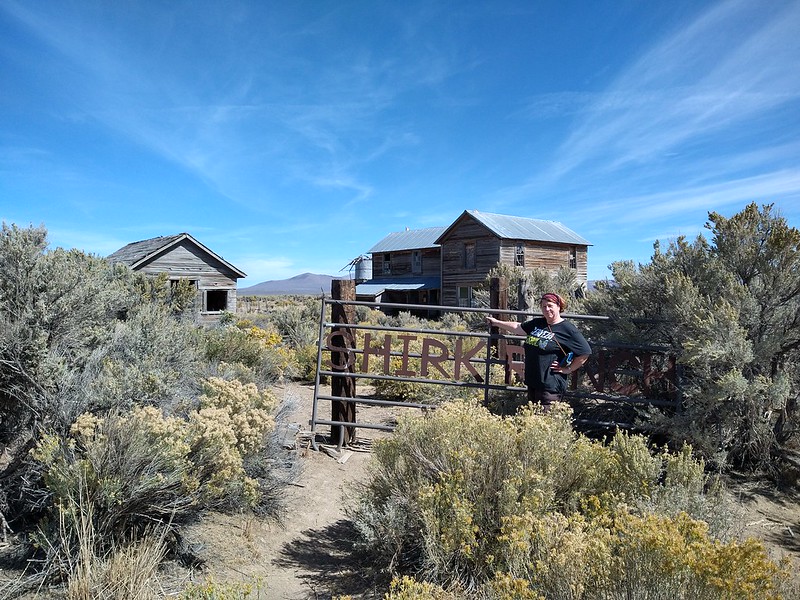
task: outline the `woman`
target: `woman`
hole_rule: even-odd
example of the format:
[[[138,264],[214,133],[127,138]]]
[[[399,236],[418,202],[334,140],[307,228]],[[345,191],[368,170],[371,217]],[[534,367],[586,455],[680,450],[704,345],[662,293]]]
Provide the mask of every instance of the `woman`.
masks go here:
[[[528,389],[528,402],[541,403],[546,410],[553,402],[561,400],[567,386],[566,376],[576,371],[587,361],[593,351],[584,337],[573,324],[562,317],[561,313],[566,307],[566,301],[557,293],[546,293],[540,298],[541,316],[522,323],[514,321],[502,321],[490,316],[486,318],[489,324],[512,334],[527,336],[524,343],[525,353],[525,382]]]

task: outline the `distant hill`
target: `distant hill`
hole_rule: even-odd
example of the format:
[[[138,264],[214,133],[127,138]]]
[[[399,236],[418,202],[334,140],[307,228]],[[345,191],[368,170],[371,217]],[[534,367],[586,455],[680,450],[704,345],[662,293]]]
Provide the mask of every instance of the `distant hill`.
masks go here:
[[[331,286],[331,281],[338,278],[328,275],[305,273],[288,279],[266,281],[246,288],[238,288],[237,296],[301,295],[320,295],[324,293],[330,296]]]

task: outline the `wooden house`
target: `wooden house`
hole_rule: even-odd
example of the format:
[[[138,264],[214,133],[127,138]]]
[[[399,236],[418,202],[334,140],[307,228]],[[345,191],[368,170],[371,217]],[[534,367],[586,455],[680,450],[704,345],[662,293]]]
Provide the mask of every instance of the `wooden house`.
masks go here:
[[[201,322],[207,324],[216,322],[223,311],[236,312],[237,280],[247,275],[186,233],[181,233],[176,235],[158,237],[131,243],[116,251],[107,258],[111,263],[123,263],[133,270],[154,275],[166,272],[171,282],[176,283],[181,280],[189,280],[196,288],[198,293],[197,302]]]
[[[553,272],[562,267],[573,269],[579,284],[586,285],[588,274],[587,257],[588,241],[558,222],[480,212],[473,210],[466,210],[435,240],[441,250],[441,304],[447,306],[471,306],[473,302],[473,289],[484,283],[490,270],[498,265],[520,266],[527,270],[541,268]]]
[[[407,230],[391,233],[376,244],[369,251],[371,256],[372,278],[356,285],[356,297],[360,300],[391,303],[438,305],[440,301],[441,273],[440,247],[434,242],[444,231],[445,227],[433,227],[423,229]]]

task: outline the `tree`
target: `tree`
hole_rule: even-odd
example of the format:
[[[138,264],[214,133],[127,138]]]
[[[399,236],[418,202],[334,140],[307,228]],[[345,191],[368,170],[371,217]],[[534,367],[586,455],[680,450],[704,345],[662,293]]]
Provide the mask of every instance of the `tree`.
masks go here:
[[[539,268],[527,270],[522,267],[499,264],[490,270],[483,285],[475,292],[479,302],[488,305],[489,288],[490,282],[493,278],[498,278],[507,282],[509,309],[514,310],[539,310],[539,299],[544,293],[551,292],[558,293],[567,300],[570,312],[579,312],[582,305],[582,298],[585,291],[582,285],[578,281],[574,270],[565,267],[561,267],[555,271]]]
[[[31,483],[26,474],[28,452],[45,430],[64,435],[79,414],[88,410],[129,408],[132,402],[174,403],[196,395],[198,376],[190,337],[193,327],[181,323],[173,316],[190,307],[194,289],[173,289],[164,277],[151,282],[122,265],[113,265],[104,259],[75,250],[48,249],[47,232],[43,226],[24,228],[3,223],[0,233],[0,448],[0,514],[4,514],[11,524],[40,502],[37,494],[19,493],[21,486]],[[13,496],[20,505],[12,509],[8,504]]]
[[[710,241],[700,235],[691,243],[681,236],[664,251],[656,243],[650,264],[636,266],[628,260],[611,265],[614,281],[588,299],[591,312],[613,316],[611,324],[594,323],[595,333],[606,338],[668,345],[678,354],[683,373],[683,411],[671,416],[648,414],[676,442],[687,440],[716,464],[755,468],[769,468],[774,458],[781,456],[798,434],[798,393],[800,382],[797,357],[800,344],[800,232],[791,226],[769,205],[750,204],[741,212],[728,219],[712,211],[705,226],[711,233]]]
[[[74,250],[47,250],[47,233],[44,227],[22,228],[4,223],[0,232],[0,424],[0,443],[5,449],[0,465],[0,513],[8,513],[8,500],[22,483],[28,453],[40,432],[46,429],[64,431],[76,413],[82,409],[80,373],[96,348],[109,338],[113,330],[108,325],[123,307],[135,304],[129,284],[127,271],[110,266],[105,260]]]

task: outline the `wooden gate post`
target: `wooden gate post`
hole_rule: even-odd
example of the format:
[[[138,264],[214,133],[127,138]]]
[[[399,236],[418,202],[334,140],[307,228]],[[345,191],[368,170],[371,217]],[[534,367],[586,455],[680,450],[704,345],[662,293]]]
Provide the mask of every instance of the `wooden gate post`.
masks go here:
[[[344,398],[356,398],[356,381],[354,377],[338,376],[334,375],[331,379],[331,395]],[[355,301],[355,280],[335,280],[331,281],[331,295],[333,300]],[[334,401],[332,403],[332,421],[356,422],[356,407],[355,402]],[[331,309],[332,323],[355,324],[355,310],[353,306],[333,303]],[[332,340],[337,347],[355,349],[355,331],[351,328],[338,328],[332,327]],[[331,352],[331,361],[334,371],[355,373],[355,365],[349,362],[356,355],[343,351]],[[347,445],[355,440],[355,427],[331,425],[331,441],[338,440],[338,446]],[[340,335],[333,335],[338,331]]]
[[[508,309],[508,281],[504,278],[499,278],[495,277],[490,280],[490,308],[495,309]],[[505,366],[505,380],[506,384],[510,384],[511,372],[510,365],[506,358],[507,343],[505,339],[491,341],[497,358],[506,361]],[[508,320],[508,314],[495,313],[493,316],[501,320]],[[492,327],[491,332],[495,334],[499,332],[498,328]]]

